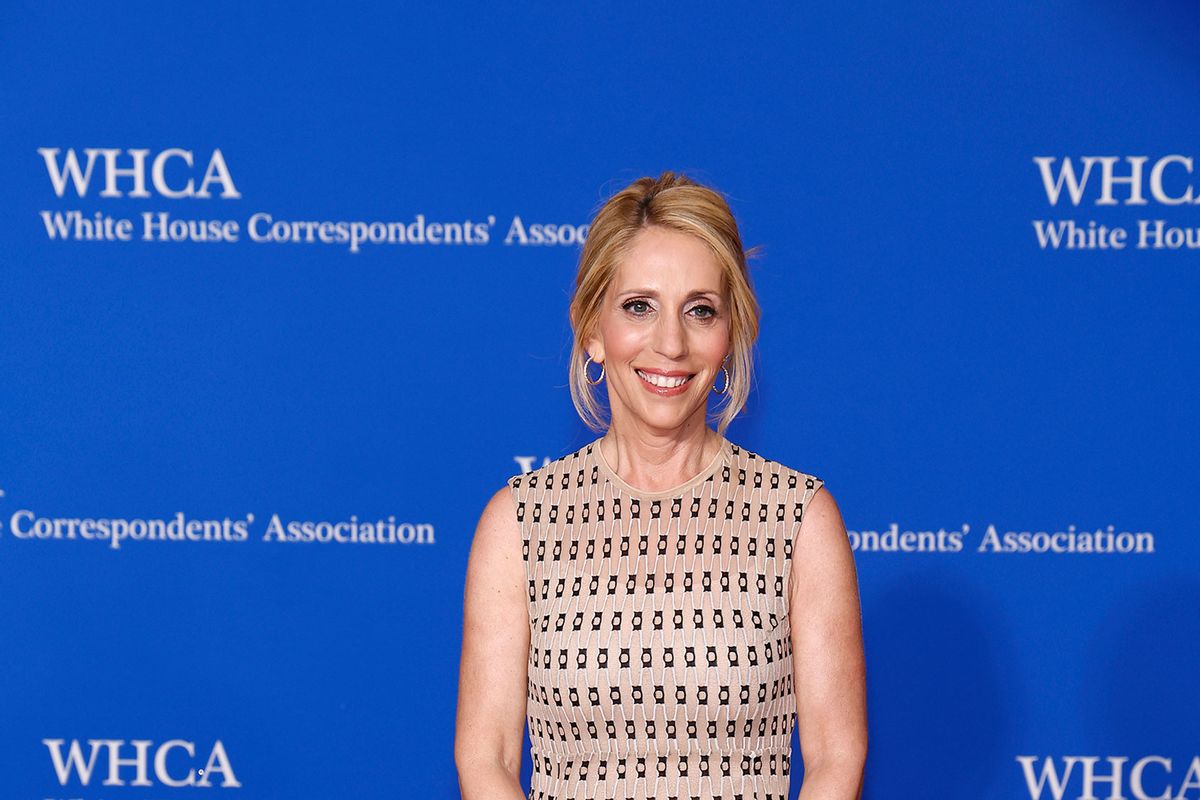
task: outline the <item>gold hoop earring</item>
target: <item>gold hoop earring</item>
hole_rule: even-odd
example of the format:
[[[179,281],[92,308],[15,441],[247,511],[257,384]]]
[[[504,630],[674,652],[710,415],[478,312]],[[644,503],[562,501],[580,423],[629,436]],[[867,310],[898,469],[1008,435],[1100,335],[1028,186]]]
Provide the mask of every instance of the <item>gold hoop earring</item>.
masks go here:
[[[584,366],[584,371],[585,381],[590,385],[598,385],[603,380],[605,373],[603,364],[601,364],[601,372],[598,378],[594,381],[590,380],[587,373],[587,368],[589,363],[595,363],[590,355],[586,359]]]
[[[720,395],[725,394],[729,387],[729,381],[730,379],[728,370],[723,365],[722,372],[724,373],[725,379],[722,389],[718,390],[717,391],[715,383],[712,388],[713,392]]]

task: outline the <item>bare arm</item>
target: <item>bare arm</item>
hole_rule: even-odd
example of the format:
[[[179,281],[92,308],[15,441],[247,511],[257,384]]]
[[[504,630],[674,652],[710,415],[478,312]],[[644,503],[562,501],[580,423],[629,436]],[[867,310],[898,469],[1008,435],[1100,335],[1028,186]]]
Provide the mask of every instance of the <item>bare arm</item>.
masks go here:
[[[464,618],[454,753],[461,795],[464,800],[525,800],[520,782],[521,755],[524,738],[529,648],[529,629],[521,535],[510,488],[506,485],[494,494],[481,515],[469,554],[464,597]]]
[[[798,725],[805,774],[798,800],[859,800],[861,793],[867,746],[865,667],[861,627],[861,612],[853,554],[837,504],[826,488],[816,492],[805,511],[794,549],[790,578],[791,628]]]

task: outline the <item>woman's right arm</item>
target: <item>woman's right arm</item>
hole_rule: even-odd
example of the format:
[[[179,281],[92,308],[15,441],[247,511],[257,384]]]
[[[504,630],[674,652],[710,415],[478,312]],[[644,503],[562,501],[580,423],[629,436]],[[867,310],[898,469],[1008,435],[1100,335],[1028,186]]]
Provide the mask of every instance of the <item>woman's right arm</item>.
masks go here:
[[[529,624],[520,527],[510,489],[507,485],[495,493],[482,512],[470,550],[464,596],[464,618],[454,753],[462,800],[525,800],[520,783],[521,760],[525,731],[529,641]]]

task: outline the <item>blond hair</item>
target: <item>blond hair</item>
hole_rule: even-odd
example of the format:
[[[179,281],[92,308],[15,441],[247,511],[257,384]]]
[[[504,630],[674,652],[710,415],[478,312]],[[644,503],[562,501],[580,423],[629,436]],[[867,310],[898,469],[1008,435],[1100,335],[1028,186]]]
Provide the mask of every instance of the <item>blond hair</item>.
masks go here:
[[[586,425],[596,432],[603,432],[610,424],[587,376],[585,366],[588,356],[585,345],[596,329],[604,296],[636,235],[646,227],[657,226],[697,237],[707,245],[721,265],[728,302],[731,344],[727,388],[710,419],[722,435],[748,400],[753,367],[753,345],[757,338],[761,311],[748,274],[747,259],[756,255],[758,248],[743,249],[738,227],[726,200],[720,193],[681,174],[665,170],[658,178],[642,177],[608,199],[593,218],[580,259],[569,314],[574,337],[568,377],[573,404]]]

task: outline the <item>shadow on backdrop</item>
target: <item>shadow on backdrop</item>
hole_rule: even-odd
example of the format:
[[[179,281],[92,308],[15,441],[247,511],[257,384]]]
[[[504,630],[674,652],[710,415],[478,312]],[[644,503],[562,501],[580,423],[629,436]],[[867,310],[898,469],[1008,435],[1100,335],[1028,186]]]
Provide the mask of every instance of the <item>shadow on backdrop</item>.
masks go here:
[[[864,633],[868,678],[868,717],[870,741],[863,796],[867,800],[883,800],[900,796],[963,797],[967,786],[972,796],[983,796],[999,780],[998,767],[1008,762],[1009,754],[1001,749],[1023,706],[1023,690],[1004,677],[1013,674],[1015,641],[993,603],[980,589],[932,569],[898,575],[891,586],[864,600]],[[913,774],[922,776],[923,786],[910,786]]]
[[[1094,731],[1098,746],[1109,748],[1109,752],[1097,754],[1127,756],[1131,765],[1144,755],[1160,755],[1176,759],[1171,772],[1171,785],[1178,786],[1196,752],[1172,752],[1173,743],[1200,742],[1200,688],[1194,673],[1200,657],[1200,579],[1181,574],[1138,585],[1130,594],[1113,598],[1110,617],[1091,642],[1086,663],[1091,666],[1082,677],[1083,696],[1093,699],[1084,712],[1090,730]],[[1150,786],[1151,773],[1156,781],[1163,776],[1159,766],[1147,767],[1147,792],[1162,792],[1157,783]]]

